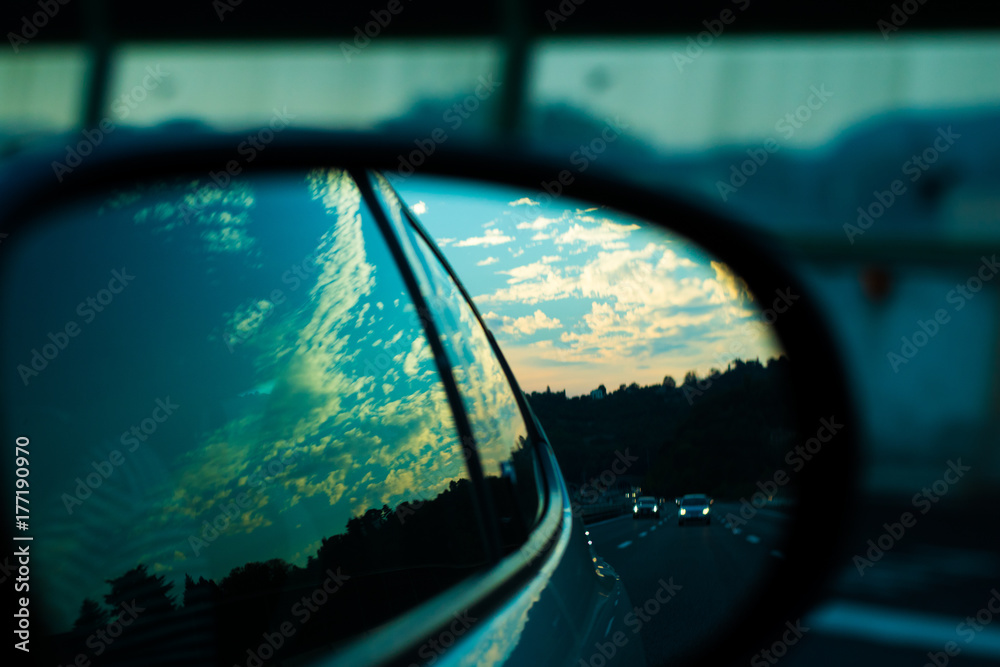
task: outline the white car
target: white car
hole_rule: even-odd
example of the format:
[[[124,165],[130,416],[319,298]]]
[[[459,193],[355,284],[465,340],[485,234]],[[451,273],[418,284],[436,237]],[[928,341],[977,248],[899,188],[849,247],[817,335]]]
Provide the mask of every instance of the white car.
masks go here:
[[[689,494],[682,497],[679,502],[678,519],[678,525],[683,525],[692,521],[703,522],[707,524],[711,523],[710,507],[712,500],[707,496],[703,494]]]
[[[651,517],[656,518],[660,516],[660,506],[656,498],[651,496],[638,497],[633,506],[633,518],[637,519],[641,517]]]

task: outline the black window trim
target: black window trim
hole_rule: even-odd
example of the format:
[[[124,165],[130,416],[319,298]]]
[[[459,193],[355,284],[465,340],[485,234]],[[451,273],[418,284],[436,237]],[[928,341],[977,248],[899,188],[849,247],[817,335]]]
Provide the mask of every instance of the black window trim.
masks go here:
[[[483,330],[513,392],[529,436],[529,446],[533,448],[534,460],[538,461],[541,447],[549,447],[549,442],[527,400],[491,330],[486,323],[465,287],[442,252],[405,201],[393,187],[393,192],[400,203],[412,229],[427,245],[457,287],[465,302],[469,307]],[[552,482],[546,475],[539,479],[539,509],[531,528],[538,525],[547,510]],[[391,181],[383,176],[391,188]]]
[[[471,309],[480,325],[486,334],[494,353],[500,362],[508,381],[512,386],[533,443],[547,442],[547,438],[536,427],[535,421],[523,393],[498,344],[492,331],[486,323],[465,287],[437,245],[404,200],[396,193],[397,197],[401,203],[411,226],[431,249],[437,259],[457,286],[464,300]]]
[[[403,240],[398,237],[381,202],[374,192],[366,173],[350,170],[349,174],[361,192],[362,198],[371,212],[402,277],[434,357],[439,376],[443,384],[459,437],[473,489],[472,498],[479,521],[478,525],[486,553],[487,562],[493,564],[499,560],[501,551],[500,533],[491,510],[491,501],[486,491],[484,475],[472,431],[450,363],[440,339],[439,331],[425,296],[420,290],[414,273],[402,245]]]

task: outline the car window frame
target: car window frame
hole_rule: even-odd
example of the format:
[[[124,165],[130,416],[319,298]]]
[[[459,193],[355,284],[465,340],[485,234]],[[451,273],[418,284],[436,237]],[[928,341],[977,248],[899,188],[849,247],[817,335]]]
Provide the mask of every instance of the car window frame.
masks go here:
[[[528,436],[528,446],[531,450],[534,463],[538,466],[539,460],[539,449],[542,443],[548,444],[548,440],[538,422],[492,331],[486,323],[467,290],[439,247],[421,223],[406,201],[393,189],[394,193],[401,204],[410,228],[415,235],[422,239],[457,288],[466,306],[470,309],[488,341],[492,352],[502,369],[507,383],[517,402],[519,413],[525,425]],[[544,504],[548,501],[552,481],[541,474],[537,479],[538,509],[532,521],[529,533],[536,527],[547,508]],[[386,180],[391,188],[391,181]]]

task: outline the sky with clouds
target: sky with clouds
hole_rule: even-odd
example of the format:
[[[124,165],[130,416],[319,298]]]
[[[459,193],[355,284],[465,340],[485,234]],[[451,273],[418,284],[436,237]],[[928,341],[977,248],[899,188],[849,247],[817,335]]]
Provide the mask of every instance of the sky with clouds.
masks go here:
[[[724,369],[733,358],[766,360],[781,355],[781,347],[745,284],[723,263],[684,238],[619,212],[564,197],[553,199],[540,193],[443,178],[416,175],[392,178],[393,184],[443,251],[495,335],[525,391],[566,390],[568,395],[588,393],[603,383],[609,390],[635,381],[642,385],[660,383],[669,374],[679,383],[689,370],[705,376],[711,368]]]

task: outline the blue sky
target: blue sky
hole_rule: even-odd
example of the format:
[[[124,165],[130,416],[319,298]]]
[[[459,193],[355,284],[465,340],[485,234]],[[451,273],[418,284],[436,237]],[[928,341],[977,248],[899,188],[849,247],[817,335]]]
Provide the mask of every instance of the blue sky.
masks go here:
[[[636,381],[642,385],[662,382],[666,374],[680,381],[689,369],[704,375],[712,368],[723,369],[734,358],[758,358],[763,362],[782,353],[771,328],[765,324],[754,297],[728,267],[684,238],[618,212],[564,197],[553,199],[538,193],[451,179],[415,175],[390,179],[441,248],[495,334],[524,390],[566,390],[569,395],[580,395],[604,383],[609,389]]]

